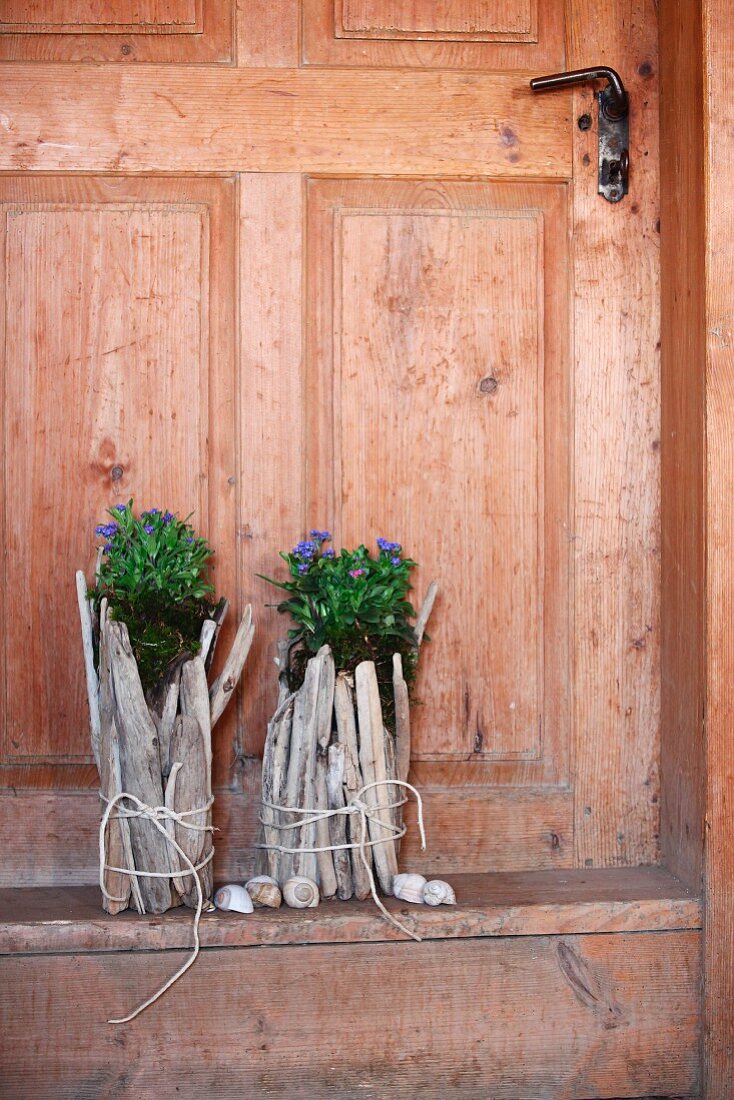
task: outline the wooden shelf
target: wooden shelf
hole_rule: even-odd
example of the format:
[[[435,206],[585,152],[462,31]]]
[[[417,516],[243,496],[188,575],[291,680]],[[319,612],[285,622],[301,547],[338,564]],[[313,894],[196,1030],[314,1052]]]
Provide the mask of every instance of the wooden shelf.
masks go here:
[[[387,898],[387,907],[427,940],[696,929],[701,927],[701,900],[672,875],[660,867],[640,868],[457,875],[451,878],[459,901],[456,907],[422,908]],[[192,911],[180,907],[161,916],[141,916],[129,911],[113,917],[103,913],[97,886],[0,889],[0,954],[23,953],[110,952],[188,948],[192,941]],[[203,948],[396,941],[406,938],[383,918],[372,902],[327,902],[312,910],[258,910],[253,914],[217,913],[201,917],[200,935]]]

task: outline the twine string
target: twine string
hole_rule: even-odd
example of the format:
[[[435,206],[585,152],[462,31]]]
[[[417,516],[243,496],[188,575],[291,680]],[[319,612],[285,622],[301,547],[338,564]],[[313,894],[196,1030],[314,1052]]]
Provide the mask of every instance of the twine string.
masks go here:
[[[165,806],[151,807],[128,792],[120,792],[110,799],[100,793],[101,797],[107,804],[100,823],[99,840],[100,884],[103,895],[110,901],[126,901],[125,897],[117,898],[107,890],[104,879],[106,870],[134,877],[138,876],[154,878],[186,878],[193,875],[197,893],[197,904],[193,924],[194,943],[192,953],[182,966],[151,996],[125,1017],[107,1020],[111,1024],[121,1024],[131,1021],[162,996],[195,962],[200,950],[199,925],[204,903],[203,891],[199,871],[213,859],[214,851],[213,847],[203,860],[195,865],[162,822],[172,822],[190,830],[201,832],[213,832],[213,825],[199,825],[185,819],[207,812],[213,804],[213,797],[203,806],[193,810],[177,812]],[[180,871],[157,872],[111,866],[107,863],[106,840],[107,824],[116,808],[116,819],[144,818],[150,821],[172,846],[189,869],[185,872]],[[136,810],[121,805],[124,799],[138,806]]]
[[[384,811],[399,808],[407,802],[406,797],[391,803],[369,805],[362,798],[368,791],[387,786],[404,788],[415,796],[417,803],[418,821],[422,851],[426,848],[422,798],[417,789],[408,782],[394,779],[372,781],[360,788],[345,806],[332,809],[317,810],[294,807],[263,801],[262,806],[272,811],[301,815],[300,819],[283,825],[266,819],[260,814],[259,821],[266,827],[286,831],[299,829],[316,822],[342,815],[350,816],[359,815],[361,827],[359,842],[316,847],[289,847],[279,844],[258,844],[257,848],[288,854],[304,853],[311,854],[336,851],[357,850],[368,877],[371,895],[375,903],[386,919],[412,939],[421,942],[421,937],[405,925],[387,909],[378,894],[371,862],[367,858],[367,849],[382,844],[394,842],[406,835],[407,827],[384,821],[378,814]],[[388,835],[367,840],[368,828],[373,825],[386,831]]]

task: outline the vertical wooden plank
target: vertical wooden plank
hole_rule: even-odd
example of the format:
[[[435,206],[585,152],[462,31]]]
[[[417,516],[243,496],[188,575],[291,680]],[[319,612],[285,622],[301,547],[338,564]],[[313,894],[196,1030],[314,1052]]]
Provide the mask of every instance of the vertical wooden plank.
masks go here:
[[[655,862],[658,846],[659,666],[659,306],[657,180],[656,6],[652,0],[613,0],[603,5],[587,0],[571,0],[568,8],[570,69],[603,63],[619,69],[631,98],[631,194],[615,206],[597,196],[597,127],[584,133],[575,126],[574,234],[576,287],[575,322],[576,339],[575,426],[576,514],[572,535],[575,554],[575,615],[576,859],[580,865],[607,865]],[[574,116],[597,112],[590,89],[576,94]]]
[[[237,0],[236,19],[237,65],[245,67],[298,67],[300,60],[300,27],[301,17],[300,4],[294,0]]]
[[[277,671],[273,663],[276,639],[284,636],[289,624],[269,605],[278,603],[280,591],[256,576],[282,574],[277,551],[290,548],[303,534],[305,522],[317,520],[302,514],[305,447],[303,420],[305,393],[302,376],[302,264],[303,208],[302,181],[299,175],[246,174],[241,177],[240,216],[240,426],[242,486],[238,528],[240,574],[246,598],[260,609],[253,647],[249,657],[247,679],[259,688],[246,693],[244,704],[245,751],[261,753],[267,724],[277,700]]]
[[[728,183],[734,164],[734,110],[729,89],[734,56],[734,26],[729,5],[723,0],[709,0],[704,6],[705,96],[707,188],[706,287],[707,370],[706,374],[707,494],[707,646],[706,783],[705,1030],[706,1098],[731,1097],[734,1072],[734,764],[734,612],[731,601],[734,590],[734,307],[734,290],[731,277],[734,234],[734,205]]]
[[[706,359],[705,314],[705,205],[704,184],[703,53],[700,2],[684,8],[673,0],[662,0],[660,11],[661,107],[661,166],[665,183],[661,190],[661,290],[662,326],[661,396],[662,528],[661,682],[662,692],[661,753],[661,843],[663,863],[696,890],[701,887],[704,804],[705,582],[705,451],[704,394]]]

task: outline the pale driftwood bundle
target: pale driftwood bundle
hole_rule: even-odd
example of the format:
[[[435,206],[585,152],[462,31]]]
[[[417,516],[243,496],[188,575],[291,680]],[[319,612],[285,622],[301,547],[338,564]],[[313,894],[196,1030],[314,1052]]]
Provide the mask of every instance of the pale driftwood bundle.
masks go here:
[[[79,571],[77,581],[93,750],[100,774],[101,795],[109,802],[124,791],[151,808],[163,806],[181,817],[165,820],[165,830],[195,867],[213,852],[211,821],[212,728],[225,709],[240,678],[254,635],[251,610],[248,605],[220,677],[209,687],[206,674],[226,610],[226,603],[216,620],[207,620],[202,630],[200,655],[178,660],[149,699],[145,697],[125,624],[111,620],[103,600],[99,623],[94,623],[83,573]],[[104,836],[107,866],[163,873],[161,878],[105,870],[104,885],[111,898],[103,897],[104,909],[113,914],[133,905],[138,911],[160,913],[181,902],[196,908],[198,897],[196,881],[186,862],[147,815],[129,816],[112,811]],[[211,859],[198,872],[204,898],[210,898],[213,888],[213,869]],[[99,650],[99,672],[95,671],[92,655],[95,633]],[[186,829],[186,822],[204,828]]]
[[[304,875],[319,883],[321,896],[364,899],[370,895],[372,867],[382,892],[391,895],[393,878],[397,874],[399,844],[395,834],[402,826],[401,789],[390,781],[407,781],[410,758],[409,694],[399,653],[393,656],[394,733],[387,730],[383,716],[374,662],[362,662],[352,675],[335,669],[332,653],[327,645],[307,662],[303,685],[291,694],[287,684],[288,643],[278,645],[279,687],[278,706],[268,726],[263,758],[262,787],[262,868],[282,885],[293,875]],[[366,786],[362,800],[369,809],[370,819],[362,847],[363,819],[359,813],[333,814],[294,828],[309,812],[334,811],[348,807]],[[429,588],[417,620],[416,635],[420,646],[437,591],[435,581]],[[277,847],[299,849],[295,852],[279,851]]]

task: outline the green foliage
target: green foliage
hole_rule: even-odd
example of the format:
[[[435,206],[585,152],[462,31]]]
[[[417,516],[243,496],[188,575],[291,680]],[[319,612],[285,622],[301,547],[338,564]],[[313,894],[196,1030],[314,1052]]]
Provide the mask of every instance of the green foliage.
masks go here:
[[[363,660],[375,661],[385,716],[389,722],[392,711],[392,654],[401,653],[406,681],[410,686],[415,678],[418,651],[414,631],[409,621],[416,613],[407,596],[411,588],[410,573],[416,562],[403,556],[400,544],[379,538],[376,558],[363,544],[354,550],[342,549],[338,555],[323,545],[330,540],[329,532],[315,530],[288,553],[281,552],[280,556],[287,563],[291,579],[286,581],[262,577],[288,593],[288,597],[276,606],[280,612],[289,614],[296,625],[287,632],[292,644],[289,673],[292,690],[303,681],[306,661],[326,643],[331,647],[337,669],[351,671]]]
[[[97,610],[104,596],[108,599],[110,617],[126,623],[144,689],[149,692],[165,675],[172,662],[184,654],[195,654],[200,650],[199,636],[204,619],[211,618],[219,605],[212,600],[213,586],[207,579],[207,567],[212,551],[205,539],[197,537],[187,521],[155,508],[143,512],[136,519],[131,499],[126,505],[120,504],[108,512],[111,522],[97,526],[94,533],[105,540],[96,585],[88,592]]]

